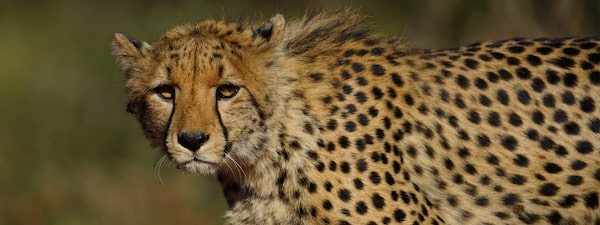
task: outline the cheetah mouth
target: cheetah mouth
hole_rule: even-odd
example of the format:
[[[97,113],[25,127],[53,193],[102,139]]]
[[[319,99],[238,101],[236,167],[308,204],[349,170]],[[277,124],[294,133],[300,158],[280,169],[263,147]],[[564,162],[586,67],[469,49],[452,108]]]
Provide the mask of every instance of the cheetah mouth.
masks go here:
[[[197,157],[194,157],[193,159],[183,164],[192,163],[201,163],[206,164],[217,165],[217,163],[204,160]]]
[[[193,159],[179,163],[177,163],[177,169],[188,173],[210,174],[214,172],[215,172],[218,167],[218,163],[213,162],[201,159],[194,157]]]

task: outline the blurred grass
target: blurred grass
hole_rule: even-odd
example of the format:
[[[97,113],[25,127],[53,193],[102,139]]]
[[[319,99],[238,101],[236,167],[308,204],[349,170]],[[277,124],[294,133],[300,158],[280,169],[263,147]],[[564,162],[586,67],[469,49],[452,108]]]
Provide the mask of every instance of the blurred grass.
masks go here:
[[[28,224],[221,224],[225,205],[218,186],[212,178],[186,175],[168,167],[161,170],[162,185],[152,170],[159,157],[158,151],[150,149],[133,117],[125,113],[124,79],[110,55],[109,45],[112,32],[124,32],[139,39],[152,41],[167,29],[177,24],[197,22],[207,18],[267,18],[277,12],[284,13],[287,17],[302,15],[307,8],[328,8],[355,7],[370,16],[368,22],[375,30],[394,36],[400,36],[411,45],[424,48],[446,48],[481,40],[503,39],[515,36],[527,37],[600,36],[600,2],[596,0],[496,0],[490,1],[468,0],[351,1],[331,0],[324,1],[228,0],[213,0],[93,1],[59,0],[51,1],[31,1],[3,0],[0,4],[0,100],[3,104],[0,110],[0,225]]]

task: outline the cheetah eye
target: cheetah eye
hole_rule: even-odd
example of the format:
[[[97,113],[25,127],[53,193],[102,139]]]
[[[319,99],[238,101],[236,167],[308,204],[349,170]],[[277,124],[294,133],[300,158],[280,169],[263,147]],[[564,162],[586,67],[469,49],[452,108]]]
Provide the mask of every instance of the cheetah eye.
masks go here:
[[[240,88],[240,87],[230,84],[224,84],[217,87],[217,97],[220,99],[226,99],[234,97],[238,92]]]
[[[171,100],[174,98],[175,92],[174,87],[170,85],[161,85],[157,87],[152,90],[163,99],[166,100]]]

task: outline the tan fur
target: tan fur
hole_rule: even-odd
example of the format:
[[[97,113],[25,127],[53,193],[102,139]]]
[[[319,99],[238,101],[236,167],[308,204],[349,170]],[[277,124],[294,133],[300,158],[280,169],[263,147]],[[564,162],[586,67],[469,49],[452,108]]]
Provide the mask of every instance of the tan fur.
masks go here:
[[[345,12],[317,13],[287,23],[281,14],[259,26],[209,20],[198,24],[175,27],[151,45],[114,34],[113,51],[128,79],[129,111],[135,114],[149,140],[164,151],[178,168],[188,172],[217,175],[230,207],[226,217],[230,224],[600,224],[598,201],[600,190],[600,43],[597,39],[533,40],[509,40],[501,42],[485,42],[451,50],[427,51],[409,49],[393,40],[374,35],[359,25],[361,17],[354,13]],[[187,144],[181,134],[202,134],[202,141],[197,150]],[[174,92],[161,95],[157,88],[161,89]]]

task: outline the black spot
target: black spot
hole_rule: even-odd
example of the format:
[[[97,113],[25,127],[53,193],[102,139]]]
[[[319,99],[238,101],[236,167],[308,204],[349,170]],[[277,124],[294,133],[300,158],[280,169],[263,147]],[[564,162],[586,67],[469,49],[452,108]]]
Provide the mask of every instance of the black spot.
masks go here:
[[[556,103],[554,96],[551,94],[546,94],[542,99],[544,106],[551,108],[555,107],[555,103]]]
[[[465,164],[464,170],[468,173],[472,175],[477,173],[477,171],[475,167],[471,164]]]
[[[454,164],[451,160],[447,158],[444,162],[445,166],[448,170],[452,170],[454,168]]]
[[[543,137],[540,141],[540,147],[545,150],[548,150],[553,148],[555,144],[551,139],[547,137]]]
[[[458,200],[456,196],[451,196],[447,198],[448,204],[452,206],[456,206],[458,204]]]
[[[569,56],[575,56],[579,54],[580,52],[581,51],[576,48],[567,47],[569,48],[563,48],[563,53]]]
[[[522,202],[521,201],[520,197],[516,194],[511,193],[506,195],[502,198],[502,201],[503,205],[508,206],[512,206],[520,202]]]
[[[476,78],[474,83],[476,87],[480,89],[481,90],[486,90],[488,86],[486,81],[485,80],[480,78]]]
[[[511,216],[507,214],[508,213],[500,212],[494,212],[494,216],[495,216],[503,220],[507,219]]]
[[[340,166],[341,171],[344,173],[349,173],[350,171],[350,166],[348,162],[342,162]]]
[[[535,123],[540,125],[544,124],[544,119],[545,121],[544,115],[539,111],[535,111],[532,115],[532,119]]]
[[[394,212],[394,218],[396,222],[402,222],[404,221],[406,217],[406,213],[402,210],[400,209],[396,209]]]
[[[468,58],[464,60],[465,66],[466,66],[471,69],[476,69],[478,67],[479,63],[478,61]]]
[[[470,83],[469,79],[462,75],[458,75],[456,78],[456,83],[463,89],[468,89],[470,85]]]
[[[490,72],[488,72],[487,75],[488,80],[492,83],[494,83],[498,82],[499,78],[499,77],[496,73]]]
[[[594,85],[600,85],[600,71],[593,71],[589,74],[589,78],[590,82]]]
[[[580,109],[584,112],[588,113],[593,112],[595,108],[595,104],[592,98],[588,97],[584,97],[580,102]]]
[[[463,100],[461,96],[459,95],[457,95],[455,99],[455,104],[458,108],[462,108],[460,109],[466,108],[466,105]]]
[[[323,73],[311,73],[313,74],[309,74],[310,79],[311,78],[313,82],[318,82],[322,80],[324,75]]]
[[[520,65],[520,60],[518,58],[512,57],[507,57],[507,63],[510,65]]]
[[[380,89],[377,87],[373,87],[372,90],[372,94],[374,95],[375,99],[380,99],[382,98],[384,94],[381,89]]]
[[[474,111],[470,111],[468,116],[468,120],[471,122],[475,124],[479,124],[481,121],[481,119],[478,112]]]
[[[530,129],[526,131],[526,135],[530,140],[534,140],[534,141],[539,139],[539,133],[536,131],[538,130]]]
[[[536,49],[536,53],[537,52],[543,55],[546,55],[552,52],[553,50],[552,48],[546,47],[540,47]]]
[[[505,58],[505,55],[502,53],[496,52],[492,52],[491,55],[496,59],[501,59]]]
[[[554,116],[553,117],[554,121],[558,123],[562,123],[566,121],[568,118],[567,113],[564,111],[559,109],[554,112]]]
[[[382,66],[377,64],[373,64],[371,67],[371,70],[373,74],[377,76],[381,76],[385,74],[385,70]]]
[[[358,214],[363,215],[368,212],[368,208],[365,203],[366,202],[360,201],[356,203],[355,209]]]
[[[329,170],[334,171],[336,171],[337,167],[337,163],[334,161],[330,161],[329,166]]]
[[[407,105],[414,105],[414,101],[411,95],[409,94],[404,94],[404,99]]]
[[[536,56],[532,55],[528,55],[527,58],[526,57],[528,63],[533,66],[537,66],[541,64],[542,63],[540,58]]]
[[[578,80],[577,76],[571,73],[569,73],[565,75],[563,81],[564,85],[568,87],[573,87],[577,85]]]
[[[600,53],[593,53],[588,55],[588,59],[591,63],[595,64],[599,64],[600,62]]]
[[[552,174],[558,173],[562,171],[562,168],[558,165],[554,163],[547,163],[544,167],[545,171]]]
[[[354,95],[357,102],[362,103],[366,102],[368,99],[368,98],[364,92],[358,91],[360,92],[355,93]]]
[[[518,127],[522,125],[523,124],[521,119],[519,115],[513,112],[509,116],[509,123],[514,126]]]
[[[552,63],[562,68],[567,69],[568,69],[574,66],[575,62],[571,58],[565,57],[559,57],[561,58],[554,59],[550,61]]]
[[[570,92],[568,91],[562,94],[562,101],[564,104],[571,105],[575,104],[576,102],[574,95]]]
[[[576,171],[584,169],[587,165],[588,164],[584,162],[579,160],[575,160],[571,165],[571,168]],[[598,169],[596,175],[596,179],[600,181],[600,169]]]
[[[350,50],[346,50],[343,55],[345,56],[343,57],[349,57],[353,55],[355,53],[353,49],[348,49]]]
[[[578,124],[574,122],[569,122],[565,124],[564,123],[563,129],[564,127],[565,132],[570,135],[578,135],[580,130],[580,128]]]
[[[480,96],[479,100],[482,105],[486,106],[490,106],[492,102],[491,101],[489,97],[488,99],[488,97],[484,95],[480,95]]]
[[[571,185],[575,186],[579,185],[583,183],[583,177],[576,175],[572,175],[567,178],[567,183]]]
[[[499,73],[500,78],[504,80],[508,80],[507,81],[512,79],[513,77],[513,75],[509,72],[503,69],[502,69],[498,71]]]
[[[484,197],[480,197],[475,199],[475,204],[479,206],[486,206],[490,203],[489,202],[488,198]]]
[[[512,53],[520,53],[524,52],[525,49],[521,46],[510,46],[509,48],[508,46],[508,51]]]
[[[531,78],[531,73],[527,68],[521,67],[516,70],[517,76],[521,79],[527,79]]]
[[[369,176],[369,180],[374,184],[379,184],[381,182],[381,178],[377,172],[373,171],[372,171]]]
[[[385,205],[385,201],[383,197],[381,197],[378,193],[374,193],[372,197],[372,204],[378,209],[382,209]]]
[[[384,217],[382,220],[382,223],[385,224],[389,224],[391,220],[392,219],[388,217]]]
[[[345,80],[350,79],[352,76],[347,70],[343,70],[341,73],[341,77]]]
[[[559,201],[559,205],[564,208],[568,208],[574,205],[577,201],[576,197],[573,195],[567,195],[567,197],[566,195],[560,203]]]
[[[384,53],[385,49],[378,47],[374,47],[376,48],[371,49],[371,54],[376,55],[382,55]]]
[[[560,77],[556,71],[552,70],[547,70],[546,73],[546,79],[548,83],[553,84],[558,84],[556,83],[560,82]]]
[[[535,78],[534,80],[533,78],[531,85],[532,89],[537,92],[539,93],[543,92],[546,87],[545,83],[544,82],[541,78]]]
[[[490,125],[495,126],[499,126],[501,122],[500,115],[496,112],[490,112],[487,120]]]
[[[597,46],[597,44],[593,42],[585,42],[580,44],[580,48],[585,49],[589,49],[593,48]]]
[[[350,146],[350,142],[348,138],[349,137],[343,136],[341,136],[338,140],[338,145],[339,143],[342,148],[346,148]]]
[[[517,93],[517,97],[520,102],[525,105],[529,104],[529,103],[531,99],[528,92],[524,90],[519,90]]]
[[[351,67],[352,67],[353,71],[357,73],[362,72],[364,69],[364,65],[363,65],[359,63],[353,63]]]
[[[489,146],[491,143],[491,142],[488,136],[484,135],[485,134],[481,134],[477,136],[477,139],[480,146],[485,147]]]
[[[497,100],[501,103],[505,105],[508,105],[509,103],[509,97],[506,91],[502,90],[498,90],[497,93]]]
[[[449,98],[449,92],[444,89],[441,89],[440,92],[440,97],[442,101],[447,102],[448,102]]]
[[[351,200],[351,194],[349,190],[344,188],[342,189],[340,189],[338,193],[338,196],[342,201],[347,202],[350,200]]]
[[[354,132],[356,129],[356,124],[352,121],[347,121],[345,124],[345,130],[349,132]]]
[[[515,137],[509,135],[505,137],[503,137],[501,142],[503,147],[507,149],[507,150],[514,151],[517,147],[519,144],[519,143]]]
[[[568,155],[568,151],[567,150],[564,146],[560,145],[559,145],[555,147],[555,153],[560,156],[563,156]]]
[[[591,119],[588,125],[588,127],[592,132],[596,133],[600,133],[600,119],[596,118],[592,119]]]
[[[363,182],[361,182],[363,181],[357,178],[356,177],[353,181],[356,189],[361,190],[364,186]]]
[[[584,154],[588,154],[592,152],[594,150],[593,147],[592,143],[588,142],[590,141],[581,140],[583,141],[578,141],[576,144],[576,150],[581,153]]]
[[[528,158],[525,156],[521,154],[516,154],[517,157],[513,159],[513,162],[518,166],[523,167],[527,167],[529,162]]]
[[[332,209],[333,207],[333,206],[329,200],[324,200],[322,204],[323,208],[328,211]]]
[[[588,194],[584,198],[584,200],[586,204],[586,207],[591,208],[593,209],[598,208],[599,204],[599,200],[598,193],[596,192]]]
[[[518,174],[513,175],[510,179],[510,182],[517,185],[521,185],[524,184],[527,180],[525,176]]]
[[[403,87],[404,82],[400,76],[396,73],[392,73],[391,75],[392,79],[392,81],[395,85],[399,87]]]
[[[552,183],[546,183],[541,186],[540,185],[539,193],[545,196],[552,196],[556,195],[556,194],[560,188],[554,184]]]

